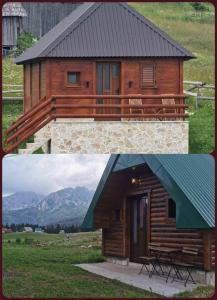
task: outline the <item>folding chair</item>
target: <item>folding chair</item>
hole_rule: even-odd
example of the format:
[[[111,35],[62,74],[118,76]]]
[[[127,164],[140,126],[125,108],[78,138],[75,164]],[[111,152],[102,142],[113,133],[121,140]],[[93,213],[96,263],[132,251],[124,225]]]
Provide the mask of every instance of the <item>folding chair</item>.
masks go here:
[[[129,104],[132,105],[142,105],[142,99],[137,98],[135,99],[130,98],[129,100]],[[144,109],[142,108],[130,108],[130,114],[142,114],[144,113]],[[129,118],[132,120],[140,120],[143,118]]]
[[[156,258],[152,256],[151,257],[145,256],[141,256],[143,257],[139,257],[140,260],[142,264],[142,266],[138,274],[141,274],[143,270],[144,266],[149,276],[150,277],[151,277],[152,271],[153,270],[149,270],[147,266],[148,265],[152,265],[150,266],[154,267],[154,263],[156,259]]]
[[[162,114],[162,112],[165,116],[165,117],[161,117],[158,119],[162,120],[166,120],[166,116],[168,114],[174,114],[178,113],[178,109],[176,108],[175,108],[164,107],[160,109],[155,113]],[[173,98],[163,98],[162,101],[162,105],[175,105],[175,99]],[[172,120],[171,117],[170,119]]]
[[[185,280],[185,281],[184,285],[186,286],[189,281],[195,284],[196,284],[192,276],[192,270],[194,269],[195,265],[195,259],[197,255],[198,257],[198,249],[186,247],[183,247],[182,252],[181,250],[182,255],[182,259],[188,259],[189,262],[175,262],[173,263],[175,271],[175,275],[173,278],[172,282],[177,279],[180,280]],[[183,270],[187,272],[187,277],[184,279],[181,273],[181,270]]]

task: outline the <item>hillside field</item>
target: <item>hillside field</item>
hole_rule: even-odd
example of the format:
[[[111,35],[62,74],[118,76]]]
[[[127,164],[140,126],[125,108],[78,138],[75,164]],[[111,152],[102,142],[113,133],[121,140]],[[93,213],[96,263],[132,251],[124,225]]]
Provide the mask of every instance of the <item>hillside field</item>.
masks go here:
[[[192,7],[190,3],[153,3],[149,2],[144,4],[138,3],[131,3],[132,6],[151,21],[196,55],[198,59],[193,59],[184,63],[184,79],[194,81],[202,81],[210,84],[214,84],[214,67],[215,63],[214,56],[214,7],[210,4],[204,4],[206,11],[197,11]],[[189,139],[190,153],[211,153],[214,149],[214,102],[207,100],[201,100],[199,104],[199,109],[195,111],[195,100],[189,97],[186,101],[189,106],[188,110],[191,114],[189,118]],[[23,81],[22,66],[17,66],[13,63],[13,59],[4,59],[3,64],[3,83],[9,83],[22,84]],[[5,103],[3,106],[3,130],[5,130],[18,116],[22,114],[22,104],[18,103]],[[22,143],[21,148],[25,147],[25,143]],[[33,137],[28,141],[33,142]],[[4,134],[3,139],[4,142]]]
[[[146,298],[159,296],[150,292],[141,290],[121,283],[115,280],[108,279],[92,274],[74,266],[74,264],[85,263],[101,262],[105,259],[101,254],[101,233],[97,232],[66,234],[25,233],[12,233],[4,235],[3,240],[3,294],[7,297],[49,298],[52,297],[99,297]],[[194,292],[187,292],[176,296],[178,297],[207,297],[213,294],[214,290],[211,286],[197,288]]]

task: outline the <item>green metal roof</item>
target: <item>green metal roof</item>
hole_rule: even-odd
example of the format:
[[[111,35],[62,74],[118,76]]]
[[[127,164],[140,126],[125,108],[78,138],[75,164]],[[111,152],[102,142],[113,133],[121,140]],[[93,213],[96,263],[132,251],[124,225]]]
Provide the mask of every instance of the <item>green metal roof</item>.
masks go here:
[[[122,155],[112,155],[109,160],[98,186],[82,225],[83,229],[93,229],[93,218],[94,210],[99,200],[103,195],[103,191],[107,181],[113,172],[115,172],[146,163],[152,171],[157,177],[176,203],[177,211],[176,224],[177,228],[184,228],[189,229],[198,228],[203,229],[215,227],[214,185],[214,158],[210,155],[198,155],[194,154],[186,155],[181,154],[173,155]]]

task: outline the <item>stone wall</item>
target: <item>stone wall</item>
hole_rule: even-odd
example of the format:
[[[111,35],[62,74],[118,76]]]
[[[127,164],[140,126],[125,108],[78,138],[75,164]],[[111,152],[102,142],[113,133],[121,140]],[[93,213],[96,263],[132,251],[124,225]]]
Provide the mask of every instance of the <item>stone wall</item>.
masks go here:
[[[188,122],[184,121],[123,121],[119,122],[105,121],[94,121],[91,119],[57,119],[56,121],[51,123],[48,130],[51,137],[51,153],[188,153]],[[43,132],[47,132],[45,128]]]

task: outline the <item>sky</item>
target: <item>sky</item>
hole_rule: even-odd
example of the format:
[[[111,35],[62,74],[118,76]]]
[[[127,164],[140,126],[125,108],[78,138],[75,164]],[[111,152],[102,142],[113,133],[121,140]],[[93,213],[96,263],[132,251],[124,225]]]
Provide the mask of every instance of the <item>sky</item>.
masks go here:
[[[3,196],[9,195],[17,192],[26,191],[30,191],[45,195],[64,188],[80,186],[84,186],[90,189],[95,190],[107,163],[110,155],[89,155],[69,154],[49,155],[51,154],[35,155],[7,155],[3,160]]]

